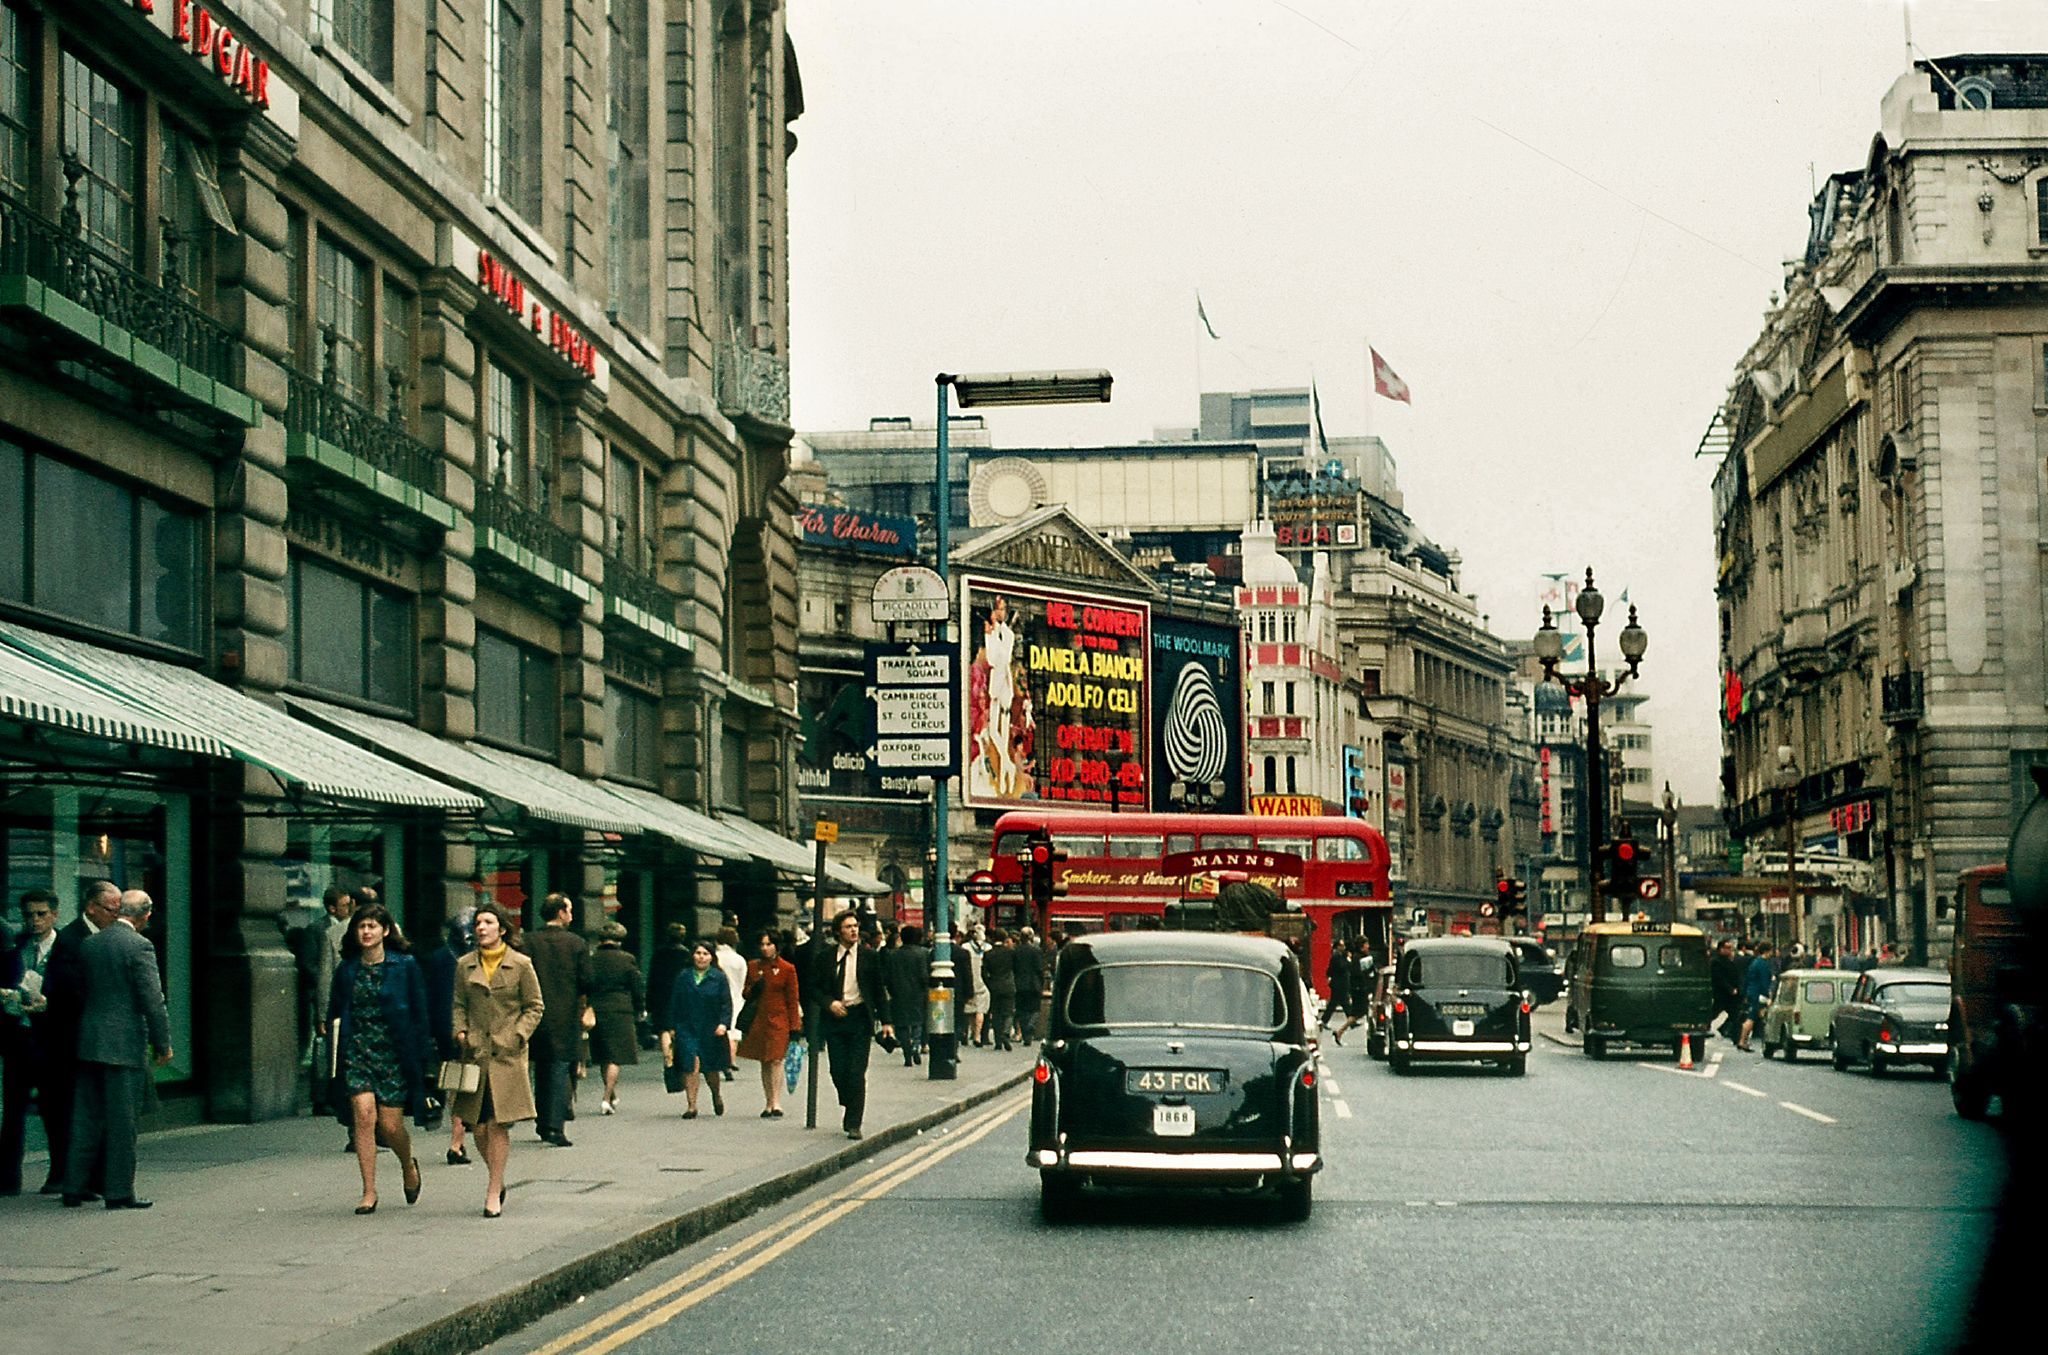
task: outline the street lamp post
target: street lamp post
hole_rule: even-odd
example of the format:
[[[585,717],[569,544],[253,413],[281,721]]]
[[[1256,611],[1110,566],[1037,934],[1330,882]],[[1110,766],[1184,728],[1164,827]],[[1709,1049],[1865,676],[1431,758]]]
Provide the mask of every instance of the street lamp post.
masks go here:
[[[1677,804],[1671,785],[1668,780],[1664,788],[1659,818],[1664,834],[1663,865],[1664,892],[1671,922],[1676,923],[1679,919],[1677,884],[1678,880],[1676,853],[1678,811]]]
[[[999,373],[965,375],[941,373],[935,377],[937,406],[935,510],[936,534],[936,571],[950,592],[951,497],[949,454],[950,399],[957,398],[961,408],[995,407],[1109,402],[1113,377],[1106,370]],[[957,1073],[958,1044],[952,1021],[953,969],[951,939],[950,823],[949,779],[937,777],[933,795],[935,896],[932,973],[927,1024],[930,1080],[953,1080]]]
[[[1788,943],[1798,943],[1801,938],[1801,904],[1797,871],[1797,796],[1799,769],[1794,748],[1789,744],[1779,744],[1776,750],[1779,772],[1783,785],[1785,825],[1785,865],[1788,901]]]
[[[1542,624],[1534,639],[1534,652],[1542,665],[1546,679],[1557,681],[1571,695],[1587,701],[1587,759],[1586,792],[1588,808],[1587,866],[1590,908],[1593,922],[1605,921],[1605,900],[1601,895],[1596,862],[1606,837],[1607,793],[1599,741],[1599,712],[1601,700],[1615,693],[1627,678],[1639,676],[1640,663],[1647,647],[1647,634],[1638,624],[1636,608],[1631,604],[1628,623],[1619,634],[1619,645],[1628,670],[1610,680],[1599,673],[1595,655],[1595,635],[1605,602],[1596,587],[1590,566],[1574,606],[1586,633],[1586,669],[1582,674],[1559,673],[1564,648],[1550,608],[1544,606]]]

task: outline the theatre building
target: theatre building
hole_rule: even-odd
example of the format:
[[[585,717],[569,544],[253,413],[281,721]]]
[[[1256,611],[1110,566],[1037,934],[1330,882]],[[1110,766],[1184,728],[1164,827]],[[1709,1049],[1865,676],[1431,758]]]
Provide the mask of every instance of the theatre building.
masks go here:
[[[578,897],[585,927],[616,916],[643,953],[662,926],[766,925],[787,914],[812,857],[795,833],[796,554],[787,462],[786,162],[802,100],[778,4],[500,0],[419,6],[374,0],[0,0],[0,917],[30,888],[55,888],[70,918],[85,880],[149,889],[179,1058],[161,1080],[222,1120],[284,1116],[299,1106],[302,994],[288,939],[329,885],[375,886],[420,948],[432,949],[446,920],[486,897],[525,911],[556,888]]]

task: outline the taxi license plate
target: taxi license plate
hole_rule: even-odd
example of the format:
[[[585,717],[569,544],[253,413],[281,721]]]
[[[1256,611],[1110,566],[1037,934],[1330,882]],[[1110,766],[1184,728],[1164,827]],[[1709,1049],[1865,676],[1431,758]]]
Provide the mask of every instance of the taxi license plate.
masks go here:
[[[1470,1037],[1474,1032],[1474,1022],[1470,1020],[1454,1020],[1452,1024],[1452,1034],[1456,1037]]]
[[[1153,1110],[1153,1131],[1156,1136],[1169,1137],[1185,1137],[1194,1135],[1196,1126],[1194,1108],[1189,1106],[1155,1106]]]

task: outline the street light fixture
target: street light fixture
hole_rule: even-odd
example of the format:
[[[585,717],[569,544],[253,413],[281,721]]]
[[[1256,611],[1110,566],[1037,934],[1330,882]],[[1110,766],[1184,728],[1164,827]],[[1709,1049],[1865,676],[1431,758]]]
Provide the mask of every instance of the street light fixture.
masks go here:
[[[936,572],[950,591],[951,508],[949,427],[951,398],[957,398],[962,409],[1109,402],[1113,380],[1108,370],[1092,370],[962,374],[939,373],[935,378],[937,397],[935,512],[936,530]],[[951,937],[952,901],[950,890],[949,779],[938,778],[932,793],[934,824],[933,871],[937,884],[933,917],[932,976],[927,1024],[930,1080],[952,1080],[957,1076],[958,1038],[952,1024],[953,971]]]
[[[1787,742],[1776,747],[1776,756],[1782,788],[1785,823],[1785,865],[1788,901],[1788,941],[1797,944],[1801,938],[1801,904],[1796,862],[1797,844],[1797,792],[1800,772],[1795,749]]]
[[[1612,680],[1600,675],[1595,656],[1595,636],[1605,601],[1595,585],[1593,571],[1589,566],[1574,607],[1584,627],[1586,642],[1586,670],[1582,673],[1560,673],[1564,644],[1548,605],[1543,608],[1542,624],[1533,641],[1533,650],[1543,668],[1545,679],[1558,682],[1571,695],[1587,701],[1587,767],[1585,791],[1588,812],[1587,874],[1590,911],[1594,922],[1605,921],[1605,901],[1601,893],[1596,861],[1606,836],[1606,782],[1602,770],[1599,737],[1599,708],[1602,700],[1618,691],[1624,680],[1639,676],[1640,665],[1647,648],[1647,634],[1639,623],[1635,606],[1630,605],[1628,621],[1618,637],[1627,675],[1617,673]]]
[[[1664,834],[1664,894],[1670,913],[1670,920],[1675,923],[1679,920],[1676,839],[1678,815],[1678,804],[1668,780],[1664,788],[1659,818]]]

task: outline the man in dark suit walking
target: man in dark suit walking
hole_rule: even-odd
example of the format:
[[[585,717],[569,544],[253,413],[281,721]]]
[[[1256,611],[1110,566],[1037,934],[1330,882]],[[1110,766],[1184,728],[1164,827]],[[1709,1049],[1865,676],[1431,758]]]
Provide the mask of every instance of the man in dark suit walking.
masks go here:
[[[94,880],[85,887],[79,916],[59,929],[46,963],[44,990],[49,1006],[42,1020],[41,1039],[45,1062],[41,1105],[51,1164],[43,1193],[61,1193],[67,1167],[78,1063],[77,1044],[85,1003],[84,943],[114,922],[118,915],[121,891],[109,880]],[[87,1193],[97,1194],[102,1186],[96,1165]]]
[[[55,949],[57,898],[45,889],[27,891],[20,900],[26,932],[0,965],[0,982],[8,985],[0,990],[0,1080],[0,1196],[18,1194],[21,1189],[28,1100],[35,1094],[48,1136],[52,1087],[47,1075],[48,1002],[45,993],[50,958]],[[43,1193],[56,1193],[55,1179],[62,1166],[54,1164]]]
[[[836,944],[822,956],[815,976],[816,990],[824,1002],[823,1036],[834,1085],[843,1111],[842,1128],[849,1139],[861,1139],[869,1049],[878,1024],[882,1036],[894,1039],[894,1026],[889,1020],[880,957],[861,944],[861,916],[850,910],[840,914],[832,924]]]
[[[153,1203],[136,1197],[134,1185],[137,1121],[142,1104],[149,1051],[155,1050],[157,1067],[172,1060],[168,1013],[158,975],[155,948],[141,933],[149,922],[154,905],[148,893],[134,889],[120,895],[118,918],[83,944],[84,1004],[77,1046],[78,1068],[71,1139],[62,1203],[77,1208],[87,1198],[95,1164],[103,1155],[106,1209],[147,1209]]]
[[[532,960],[546,1012],[530,1043],[531,1069],[537,1112],[537,1129],[541,1140],[563,1148],[573,1146],[563,1130],[570,1113],[573,1075],[589,988],[588,949],[584,940],[571,929],[574,919],[574,902],[561,893],[550,893],[541,904],[542,928],[525,936],[521,947]]]
[[[923,930],[913,924],[900,928],[898,945],[881,953],[882,970],[889,1003],[888,1014],[902,1041],[901,1051],[905,1067],[921,1063],[922,1048],[932,951],[923,944]]]

